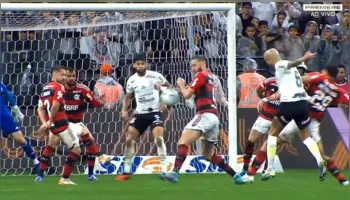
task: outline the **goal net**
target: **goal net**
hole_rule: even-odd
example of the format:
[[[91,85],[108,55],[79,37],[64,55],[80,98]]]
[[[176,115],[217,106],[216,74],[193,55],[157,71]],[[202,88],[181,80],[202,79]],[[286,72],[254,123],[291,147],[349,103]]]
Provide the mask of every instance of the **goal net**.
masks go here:
[[[75,69],[77,73],[77,81],[89,86],[92,91],[100,75],[100,68],[102,64],[110,64],[113,68],[112,76],[123,88],[132,72],[131,68],[133,56],[138,53],[147,54],[148,69],[157,71],[163,74],[171,84],[175,85],[177,77],[182,77],[189,83],[193,75],[189,63],[191,56],[202,54],[206,56],[210,70],[218,77],[224,91],[224,95],[218,103],[220,112],[221,126],[217,152],[228,159],[228,89],[227,85],[228,75],[228,69],[227,12],[221,11],[214,12],[197,10],[193,11],[163,11],[147,10],[129,11],[125,9],[121,11],[82,11],[70,10],[66,8],[62,11],[48,11],[23,8],[14,10],[7,10],[1,13],[1,80],[14,94],[17,98],[17,102],[26,118],[20,128],[39,156],[47,141],[46,137],[33,135],[34,131],[40,126],[36,111],[38,97],[44,85],[50,81],[50,67],[57,65],[65,65]],[[110,110],[89,108],[84,117],[84,122],[95,138],[102,152],[111,155],[116,155],[112,163],[104,164],[96,163],[96,172],[103,174],[111,174],[121,172],[123,164],[123,151],[125,140],[125,125],[121,120],[120,108]],[[177,144],[184,126],[191,120],[195,112],[194,108],[190,102],[183,101],[163,114],[166,119],[165,128],[165,138],[168,154],[169,170],[172,166],[177,150]],[[26,158],[22,149],[18,147],[12,139],[1,138],[1,152],[0,163],[1,175],[13,175],[30,174],[32,165],[30,160]],[[156,148],[152,134],[144,133],[137,144],[137,155],[134,161],[134,172],[139,173],[156,173],[159,169],[159,162]],[[191,154],[185,163],[182,172],[221,172],[216,166],[209,165],[201,155],[200,141],[191,147]],[[60,174],[68,151],[62,143],[55,150],[48,173],[53,174]],[[84,173],[86,166],[86,157],[83,153],[80,161],[77,165],[77,173]],[[85,146],[81,147],[85,153]],[[231,139],[235,140],[234,135]]]

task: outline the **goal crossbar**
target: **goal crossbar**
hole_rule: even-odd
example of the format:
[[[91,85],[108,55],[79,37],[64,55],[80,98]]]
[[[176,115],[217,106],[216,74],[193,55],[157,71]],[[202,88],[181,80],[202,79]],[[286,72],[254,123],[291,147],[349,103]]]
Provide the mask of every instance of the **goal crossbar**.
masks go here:
[[[229,138],[229,164],[235,169],[237,169],[237,121],[236,86],[236,50],[235,46],[236,36],[236,8],[234,3],[137,3],[139,4],[133,3],[1,3],[1,11],[127,11],[131,12],[136,11],[170,11],[168,12],[177,11],[223,11],[227,12],[227,50],[228,54],[227,56],[228,78],[228,88],[229,118],[228,136]]]
[[[117,3],[1,3],[1,10],[6,11],[146,11],[144,10],[151,11],[228,11],[235,8],[235,4],[229,3],[191,3],[141,3],[137,4],[133,3],[129,4]]]

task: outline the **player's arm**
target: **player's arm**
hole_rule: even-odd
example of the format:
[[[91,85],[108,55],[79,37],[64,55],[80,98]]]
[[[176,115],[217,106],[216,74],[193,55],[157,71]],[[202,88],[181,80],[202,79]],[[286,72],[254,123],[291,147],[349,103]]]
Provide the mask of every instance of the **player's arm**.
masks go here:
[[[345,108],[349,108],[350,100],[350,98],[348,94],[344,91],[342,91],[340,96],[338,98],[338,107]]]
[[[216,96],[215,95],[216,102],[217,102],[222,105],[226,107],[228,107],[228,102],[225,95],[224,91],[222,87],[222,85],[219,79],[216,75],[213,75],[214,83],[214,88]]]
[[[256,91],[258,96],[259,96],[260,99],[263,99],[265,97],[265,93],[266,89],[264,85],[264,81],[257,89],[257,91]]]
[[[128,111],[131,105],[133,95],[134,91],[134,90],[132,86],[132,81],[129,79],[127,82],[126,88],[126,92],[123,100],[122,111],[122,117],[124,120],[128,120]]]
[[[9,103],[10,103],[11,107],[15,107],[17,106],[16,104],[15,97],[13,95],[2,82],[0,82],[1,90],[2,92],[5,96]]]
[[[292,67],[296,67],[304,62],[305,62],[315,57],[316,55],[316,53],[306,52],[304,56],[298,59],[293,61],[289,61],[287,67],[289,69],[294,68]]]
[[[100,100],[97,100],[96,98],[90,89],[86,88],[84,91],[85,101],[91,105],[95,108],[99,108],[103,106],[104,104],[105,103]]]
[[[5,96],[8,102],[10,103],[11,107],[11,112],[16,122],[21,123],[23,121],[24,117],[23,113],[20,110],[16,103],[15,97],[14,96],[1,81],[0,83],[1,91]]]
[[[38,115],[40,120],[42,124],[46,124],[45,113],[45,109],[46,111],[45,105],[43,105],[43,103],[41,99],[39,99],[39,104],[37,110]]]
[[[275,100],[279,100],[281,96],[281,93],[278,91],[269,96],[262,99],[264,102],[275,101]]]

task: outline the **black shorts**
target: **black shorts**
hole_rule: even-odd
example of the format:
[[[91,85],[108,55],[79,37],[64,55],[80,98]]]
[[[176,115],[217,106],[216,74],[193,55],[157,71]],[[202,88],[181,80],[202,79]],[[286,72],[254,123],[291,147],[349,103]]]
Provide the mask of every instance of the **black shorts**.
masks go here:
[[[159,112],[152,112],[154,113],[140,114],[135,114],[130,121],[129,126],[131,126],[138,130],[140,134],[143,134],[149,126],[153,131],[153,128],[160,126],[163,127],[163,118],[161,113]]]
[[[302,101],[290,102],[282,102],[280,103],[278,111],[276,115],[281,123],[285,126],[291,121],[294,120],[297,125],[299,129],[303,129],[307,127],[310,123],[309,112],[309,106],[307,101],[305,100],[300,100]]]

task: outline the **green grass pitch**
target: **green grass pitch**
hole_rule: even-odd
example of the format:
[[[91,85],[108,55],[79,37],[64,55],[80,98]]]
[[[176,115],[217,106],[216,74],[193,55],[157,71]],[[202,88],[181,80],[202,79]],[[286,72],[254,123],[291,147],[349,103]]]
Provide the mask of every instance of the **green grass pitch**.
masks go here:
[[[224,200],[228,199],[255,200],[343,200],[350,199],[350,187],[341,186],[330,174],[324,182],[318,181],[318,172],[315,170],[287,170],[284,174],[279,174],[274,178],[266,182],[260,181],[260,174],[257,175],[253,184],[241,185],[235,185],[230,177],[224,174],[184,174],[179,176],[179,183],[173,184],[159,180],[157,175],[135,175],[129,181],[119,182],[115,181],[115,176],[99,176],[99,182],[88,182],[85,175],[71,177],[78,185],[66,185],[62,186],[57,184],[59,177],[55,176],[45,177],[44,181],[40,183],[33,183],[34,176],[0,176],[0,200],[71,200],[107,200],[111,199],[128,200]],[[346,171],[346,178],[350,174]]]

